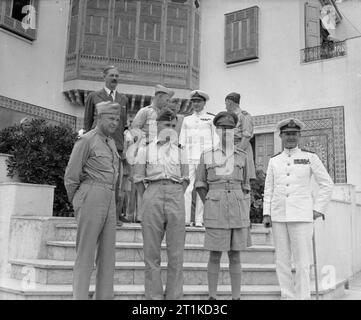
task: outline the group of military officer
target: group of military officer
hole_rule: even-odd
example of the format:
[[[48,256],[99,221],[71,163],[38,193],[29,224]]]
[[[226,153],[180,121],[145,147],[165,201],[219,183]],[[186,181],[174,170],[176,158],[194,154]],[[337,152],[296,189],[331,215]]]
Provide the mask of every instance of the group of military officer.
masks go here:
[[[191,194],[194,188],[197,192],[196,211],[196,224],[205,226],[205,249],[209,250],[208,275],[209,299],[216,299],[221,256],[223,251],[228,252],[232,294],[232,299],[240,299],[241,277],[240,251],[250,245],[250,179],[255,178],[255,172],[252,149],[249,142],[253,134],[252,117],[240,107],[240,94],[233,92],[225,97],[226,110],[214,116],[203,110],[209,97],[204,91],[196,90],[191,92],[190,99],[194,113],[180,120],[168,103],[175,92],[158,84],[150,106],[141,109],[136,116],[131,127],[134,143],[125,157],[131,162],[133,180],[138,191],[139,213],[142,225],[145,271],[145,299],[181,299],[183,295],[183,254],[185,238],[185,225],[190,219]],[[96,93],[93,99],[91,112],[96,120],[78,140],[75,144],[67,167],[64,180],[69,199],[73,203],[75,216],[78,226],[76,245],[77,253],[74,269],[73,291],[75,299],[88,299],[89,285],[95,258],[96,264],[96,299],[112,299],[115,258],[116,201],[121,171],[121,148],[115,143],[113,138],[124,120],[126,101],[115,89],[119,73],[115,67],[109,67],[104,72],[105,84],[103,101]],[[271,159],[268,167],[264,199],[264,223],[266,227],[272,226],[275,239],[277,274],[280,282],[282,298],[310,298],[309,261],[313,219],[324,213],[332,190],[332,181],[318,157],[313,153],[299,149],[298,144],[303,123],[296,119],[286,119],[278,125],[285,150]],[[161,244],[166,234],[168,261],[166,288],[164,292],[161,277]],[[313,174],[320,187],[316,201],[312,203],[310,178]],[[291,282],[291,252],[294,256],[296,267],[296,287]],[[117,94],[122,103],[116,102]]]

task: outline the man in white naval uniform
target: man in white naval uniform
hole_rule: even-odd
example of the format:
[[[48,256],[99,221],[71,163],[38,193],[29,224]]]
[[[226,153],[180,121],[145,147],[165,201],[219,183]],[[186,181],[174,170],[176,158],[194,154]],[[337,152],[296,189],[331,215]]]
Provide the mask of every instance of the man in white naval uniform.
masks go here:
[[[185,147],[188,155],[189,173],[190,183],[184,194],[185,198],[185,219],[186,225],[191,224],[191,216],[192,194],[194,186],[196,170],[199,163],[202,152],[209,149],[219,141],[215,132],[215,128],[213,124],[214,115],[205,111],[206,102],[209,100],[209,96],[204,92],[199,90],[195,90],[190,93],[190,99],[194,111],[193,114],[184,118],[180,132],[179,143],[182,147]],[[203,224],[203,203],[198,193],[196,196],[195,219],[195,226],[200,228]]]
[[[323,164],[316,154],[299,148],[298,144],[300,137],[300,132],[304,126],[302,122],[295,118],[282,120],[277,126],[279,130],[284,150],[270,159],[268,166],[264,192],[263,222],[266,228],[272,226],[276,255],[276,270],[281,290],[281,299],[311,299],[310,278],[310,270],[312,250],[313,221],[324,214],[332,194],[333,183]],[[311,179],[312,175],[319,187],[318,194],[313,198],[312,193]],[[295,283],[293,282],[291,261],[292,254],[296,270]]]

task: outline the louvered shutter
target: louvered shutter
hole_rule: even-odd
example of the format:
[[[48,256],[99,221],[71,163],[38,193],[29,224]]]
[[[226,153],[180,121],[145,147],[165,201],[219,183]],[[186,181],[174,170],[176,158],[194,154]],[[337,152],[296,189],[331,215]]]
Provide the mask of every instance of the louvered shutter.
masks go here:
[[[230,64],[242,61],[254,59],[258,58],[258,31],[259,9],[258,5],[249,8],[230,13],[225,15],[225,63]]]
[[[14,18],[12,16],[13,9],[14,5],[14,1],[10,0],[0,0],[0,27],[1,27],[17,34],[27,39],[32,40],[36,40],[37,33],[38,17],[38,0],[34,0],[24,1],[23,12],[24,16],[21,21]]]
[[[305,3],[305,44],[306,48],[311,47],[319,46],[320,44],[320,7],[319,5],[314,3],[310,4],[311,3]]]

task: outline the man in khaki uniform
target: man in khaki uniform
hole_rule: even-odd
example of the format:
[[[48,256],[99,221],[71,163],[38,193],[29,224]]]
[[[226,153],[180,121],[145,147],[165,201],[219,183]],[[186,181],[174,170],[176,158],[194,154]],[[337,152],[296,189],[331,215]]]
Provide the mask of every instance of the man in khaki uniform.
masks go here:
[[[220,112],[214,118],[213,122],[221,141],[216,147],[208,151],[203,152],[196,172],[195,187],[204,203],[204,223],[206,229],[204,247],[210,251],[208,266],[208,283],[210,300],[216,299],[217,287],[221,256],[223,251],[227,251],[229,258],[229,268],[232,291],[232,299],[240,299],[241,274],[240,255],[240,250],[246,248],[250,223],[248,204],[250,187],[249,180],[247,154],[243,151],[234,147],[234,129],[238,120],[234,113],[226,112]]]
[[[123,94],[116,90],[120,76],[118,68],[114,66],[107,66],[103,71],[104,86],[101,90],[92,92],[88,95],[85,102],[84,117],[84,130],[87,132],[96,127],[98,115],[97,113],[96,104],[108,101],[118,103],[120,106],[120,120],[118,128],[111,134],[117,148],[117,150],[121,158],[120,159],[118,179],[115,192],[116,198],[116,206],[118,223],[120,226],[124,222],[129,222],[122,213],[122,204],[123,200],[121,196],[121,189],[123,174],[123,165],[122,161],[124,160],[124,132],[127,125],[127,120],[128,114],[127,110],[129,103],[128,99],[125,94]]]
[[[110,102],[102,102],[97,105],[98,118],[97,125],[94,129],[81,136],[75,144],[65,173],[64,181],[69,200],[73,203],[74,213],[78,226],[76,242],[77,255],[74,267],[73,292],[74,299],[88,299],[90,279],[94,264],[95,253],[97,250],[96,259],[96,284],[95,299],[113,299],[113,280],[115,264],[115,230],[116,226],[115,189],[118,176],[119,156],[115,143],[111,136],[118,127],[120,119],[120,104]]]
[[[185,237],[185,221],[184,192],[189,183],[187,161],[183,150],[179,148],[175,129],[177,121],[176,116],[171,110],[167,109],[160,113],[157,119],[157,136],[146,146],[140,147],[136,160],[134,178],[139,194],[142,198],[142,205],[140,209],[142,217],[142,227],[145,269],[145,299],[160,300],[164,295],[167,300],[181,299],[183,294],[183,257]],[[166,288],[164,293],[161,278],[161,242],[166,232],[166,238],[168,262]],[[145,183],[148,184],[145,190]]]
[[[246,111],[240,108],[240,93],[232,92],[225,97],[225,102],[227,111],[235,113],[238,117],[238,121],[234,133],[234,142],[237,148],[246,152],[249,165],[248,167],[250,179],[256,179],[255,170],[252,147],[249,140],[253,137],[254,128],[252,118],[250,114]]]

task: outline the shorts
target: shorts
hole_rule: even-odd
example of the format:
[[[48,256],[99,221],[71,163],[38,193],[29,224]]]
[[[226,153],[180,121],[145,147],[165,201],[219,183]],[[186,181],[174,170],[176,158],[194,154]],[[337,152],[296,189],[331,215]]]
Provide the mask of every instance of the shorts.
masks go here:
[[[210,251],[228,251],[232,250],[237,251],[243,250],[250,246],[250,228],[223,229],[211,228],[206,228],[204,244],[204,248]]]

